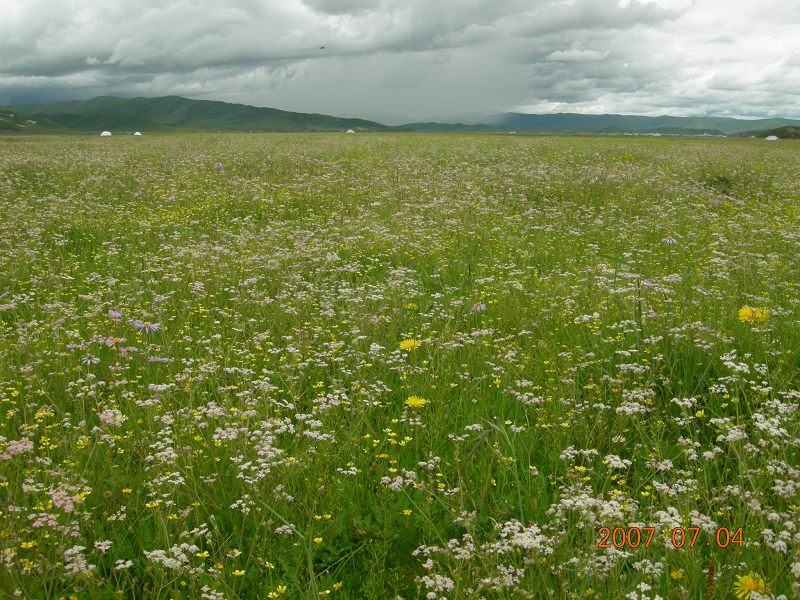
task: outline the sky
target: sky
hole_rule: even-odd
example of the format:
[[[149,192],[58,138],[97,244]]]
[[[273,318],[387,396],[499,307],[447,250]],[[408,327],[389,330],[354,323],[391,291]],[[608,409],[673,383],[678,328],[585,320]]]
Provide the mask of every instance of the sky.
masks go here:
[[[391,124],[412,120],[508,112],[549,113],[562,112],[689,116],[800,117],[800,0],[329,0],[13,0],[0,0],[0,104],[43,102],[108,95],[130,97],[175,95],[342,116],[372,118]]]

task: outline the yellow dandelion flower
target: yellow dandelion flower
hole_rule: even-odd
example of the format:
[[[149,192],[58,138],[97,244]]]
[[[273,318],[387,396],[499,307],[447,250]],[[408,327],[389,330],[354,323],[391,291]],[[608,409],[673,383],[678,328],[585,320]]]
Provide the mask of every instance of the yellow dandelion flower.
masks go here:
[[[323,538],[321,537],[316,537],[312,539],[315,544],[320,544],[323,542]]]
[[[683,578],[684,574],[682,570],[675,570],[671,571],[670,575],[673,580],[680,580]]]
[[[400,349],[409,352],[420,347],[422,343],[416,339],[403,339],[399,345]]]
[[[747,575],[741,576],[737,576],[737,580],[734,586],[734,592],[736,597],[740,600],[748,600],[751,596],[752,592],[764,593],[766,590],[766,582],[759,574],[748,573]]]
[[[429,402],[428,400],[418,396],[414,395],[409,396],[405,402],[405,405],[413,409],[425,407]]]
[[[769,311],[765,308],[744,306],[738,312],[738,317],[740,321],[747,323],[757,323],[765,321],[769,318]]]

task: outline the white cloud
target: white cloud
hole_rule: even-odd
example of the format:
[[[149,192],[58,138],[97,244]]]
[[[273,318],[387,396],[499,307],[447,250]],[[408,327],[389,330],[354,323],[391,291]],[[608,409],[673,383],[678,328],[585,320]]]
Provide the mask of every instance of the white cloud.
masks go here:
[[[571,48],[572,49],[554,51],[547,55],[545,58],[550,61],[571,62],[582,61],[596,61],[603,60],[608,54],[608,52],[601,52],[594,50]]]
[[[0,102],[77,98],[103,94],[134,95],[178,94],[296,110],[350,115],[397,114],[417,118],[440,115],[513,110],[668,114],[800,115],[800,64],[794,40],[800,39],[800,3],[777,0],[748,3],[713,0],[443,0],[244,0],[222,3],[205,0],[119,0],[102,4],[92,0],[1,0],[3,16],[0,31]]]

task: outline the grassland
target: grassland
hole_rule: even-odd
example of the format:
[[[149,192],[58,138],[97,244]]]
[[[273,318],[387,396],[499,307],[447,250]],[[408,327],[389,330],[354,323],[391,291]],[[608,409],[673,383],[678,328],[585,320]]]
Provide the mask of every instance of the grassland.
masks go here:
[[[800,592],[800,270],[800,144],[718,140],[371,134],[276,134],[268,135],[0,138],[0,598],[509,598],[666,599],[797,598]],[[645,532],[639,547],[597,548],[603,527]],[[673,530],[698,528],[695,547],[675,548]]]

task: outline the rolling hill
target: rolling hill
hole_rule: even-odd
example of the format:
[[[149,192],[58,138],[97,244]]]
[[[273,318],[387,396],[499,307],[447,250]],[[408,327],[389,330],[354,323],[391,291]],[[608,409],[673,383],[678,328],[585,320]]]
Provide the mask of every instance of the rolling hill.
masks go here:
[[[69,101],[44,104],[25,104],[0,107],[0,132],[96,132],[107,130],[117,133],[141,131],[342,131],[349,129],[368,131],[481,132],[620,134],[717,135],[757,134],[763,137],[773,132],[780,137],[795,137],[800,121],[778,118],[747,120],[722,117],[683,117],[663,116],[653,117],[609,114],[595,115],[569,113],[541,114],[506,113],[491,115],[473,115],[468,122],[456,123],[427,121],[390,127],[370,120],[293,112],[218,101],[194,100],[176,96],[149,98],[123,98],[103,96],[83,101]]]
[[[38,133],[42,132],[51,133],[66,132],[67,130],[62,126],[45,117],[41,117],[23,113],[13,107],[0,108],[0,133]]]
[[[781,139],[800,139],[800,126],[796,125],[791,126],[785,126],[772,129],[748,131],[737,134],[743,137],[750,137],[765,138],[768,136],[775,136]]]
[[[151,98],[122,98],[103,96],[84,101],[70,101],[45,104],[19,105],[0,107],[1,112],[17,111],[29,115],[34,119],[45,118],[66,130],[89,132],[109,130],[115,133],[138,130],[147,131],[198,131],[202,130],[227,131],[313,131],[357,129],[364,130],[386,130],[386,126],[368,120],[342,118],[318,114],[299,113],[217,101],[195,100],[174,96]]]
[[[412,123],[402,127],[420,131],[514,131],[518,133],[580,133],[613,134],[628,133],[641,134],[708,135],[728,135],[738,133],[756,128],[765,129],[790,125],[800,127],[800,122],[787,119],[770,119],[748,120],[720,117],[681,117],[663,116],[653,117],[609,114],[597,115],[570,113],[542,114],[504,113],[503,114],[478,116],[479,122],[451,124],[434,122]]]

